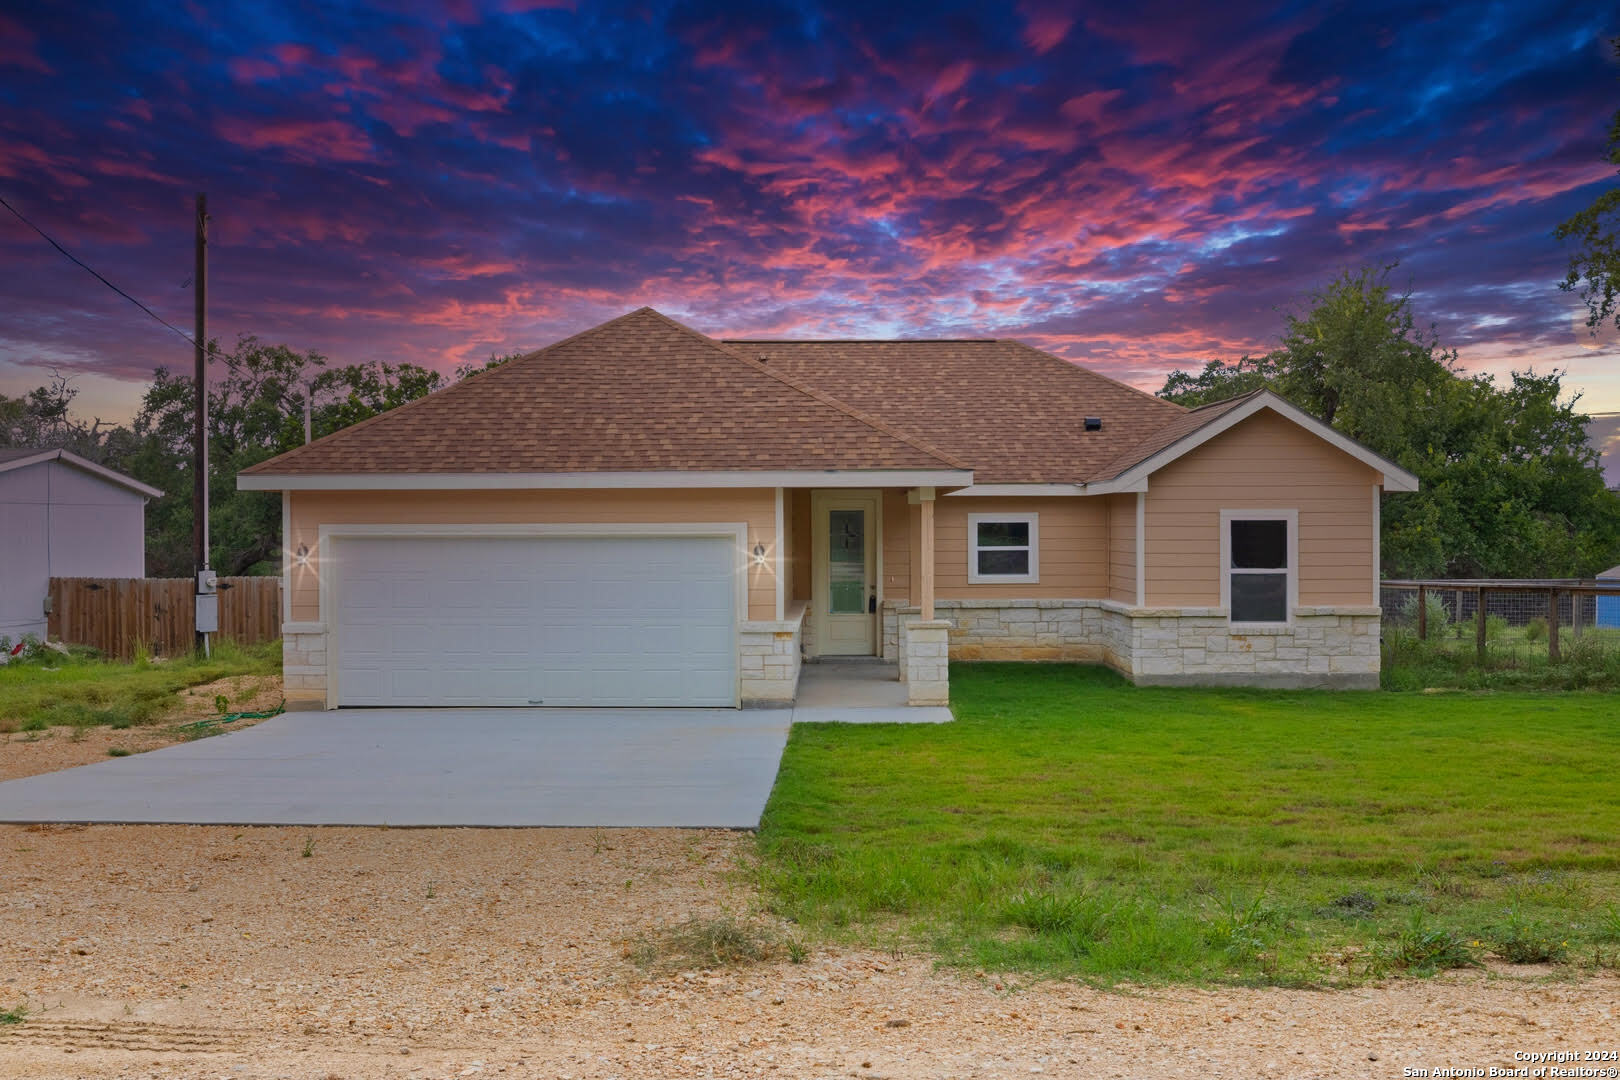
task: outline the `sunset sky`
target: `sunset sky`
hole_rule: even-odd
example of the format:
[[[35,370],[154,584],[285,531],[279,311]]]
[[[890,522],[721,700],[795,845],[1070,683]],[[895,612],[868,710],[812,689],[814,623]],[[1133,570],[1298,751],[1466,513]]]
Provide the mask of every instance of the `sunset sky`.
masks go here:
[[[1577,299],[1556,289],[1568,258],[1551,229],[1616,179],[1603,159],[1606,125],[1620,103],[1620,74],[1606,40],[1620,31],[1609,5],[1568,3],[1283,5],[1131,3],[637,5],[270,3],[0,3],[0,194],[87,262],[181,327],[190,328],[191,197],[206,190],[212,206],[211,332],[228,341],[243,331],[348,361],[410,361],[439,368],[537,346],[646,303],[713,335],[1014,336],[1152,390],[1170,369],[1272,348],[1286,313],[1341,269],[1400,260],[1394,280],[1412,289],[1418,314],[1475,370],[1564,367],[1588,411],[1620,412],[1620,347],[1588,338]],[[155,365],[188,366],[188,347],[0,212],[0,392],[16,394],[42,382],[52,366],[77,374],[83,412],[126,421]]]

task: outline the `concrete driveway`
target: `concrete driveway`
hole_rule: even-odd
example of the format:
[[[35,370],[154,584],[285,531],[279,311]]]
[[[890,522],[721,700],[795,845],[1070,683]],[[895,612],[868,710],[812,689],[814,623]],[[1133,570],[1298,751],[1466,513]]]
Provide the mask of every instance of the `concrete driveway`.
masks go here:
[[[0,783],[0,821],[281,825],[756,827],[773,784],[791,720],[791,710],[595,709],[369,709],[285,714],[245,730],[96,764]]]

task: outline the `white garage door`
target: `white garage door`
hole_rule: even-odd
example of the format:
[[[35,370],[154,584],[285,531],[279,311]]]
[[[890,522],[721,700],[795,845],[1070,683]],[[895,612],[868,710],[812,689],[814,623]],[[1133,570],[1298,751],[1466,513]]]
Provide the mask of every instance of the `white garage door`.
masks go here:
[[[349,706],[732,706],[737,703],[734,540],[708,537],[540,538],[336,538],[336,648],[338,704]]]

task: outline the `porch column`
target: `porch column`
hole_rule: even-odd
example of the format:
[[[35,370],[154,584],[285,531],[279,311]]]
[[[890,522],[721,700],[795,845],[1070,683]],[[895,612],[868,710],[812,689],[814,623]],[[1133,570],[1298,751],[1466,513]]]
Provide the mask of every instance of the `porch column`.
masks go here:
[[[925,622],[935,620],[935,527],[934,506],[935,488],[922,486],[918,491],[920,515],[920,535],[921,595],[919,599],[921,618]]]

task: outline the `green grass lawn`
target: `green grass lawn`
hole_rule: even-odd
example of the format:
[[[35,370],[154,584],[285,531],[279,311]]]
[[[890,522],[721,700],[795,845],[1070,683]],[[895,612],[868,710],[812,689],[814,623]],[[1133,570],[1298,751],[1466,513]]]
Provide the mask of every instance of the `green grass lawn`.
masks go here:
[[[794,727],[761,829],[759,873],[774,910],[821,932],[877,943],[922,943],[956,963],[1091,978],[1334,984],[1394,970],[1424,971],[1492,956],[1614,966],[1620,936],[1620,698],[1602,694],[1419,694],[1137,689],[1107,670],[1083,665],[952,664],[954,725]]]
[[[274,675],[280,671],[280,641],[246,647],[220,640],[209,659],[187,656],[158,661],[144,660],[128,663],[98,659],[79,652],[66,656],[44,651],[38,659],[0,666],[0,732],[40,730],[56,725],[126,727],[155,721],[175,705],[175,694],[182,689],[236,675]]]

